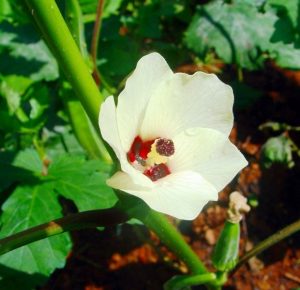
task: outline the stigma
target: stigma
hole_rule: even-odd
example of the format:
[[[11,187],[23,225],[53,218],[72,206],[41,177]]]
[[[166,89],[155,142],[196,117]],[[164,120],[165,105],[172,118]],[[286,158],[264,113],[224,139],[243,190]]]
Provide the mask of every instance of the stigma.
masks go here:
[[[175,152],[175,147],[173,142],[171,139],[161,138],[156,138],[151,140],[143,141],[141,137],[137,136],[134,140],[128,153],[127,154],[128,161],[138,170],[142,171],[145,176],[149,177],[152,181],[156,181],[170,174],[171,172],[167,164],[168,160]]]

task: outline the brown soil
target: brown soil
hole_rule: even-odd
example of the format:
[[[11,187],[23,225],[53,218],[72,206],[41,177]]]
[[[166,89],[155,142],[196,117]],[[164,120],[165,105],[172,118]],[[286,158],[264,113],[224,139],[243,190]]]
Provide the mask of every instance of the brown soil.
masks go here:
[[[249,213],[242,224],[242,233],[240,247],[241,255],[260,241],[289,223],[299,219],[300,163],[296,156],[296,166],[289,170],[280,166],[274,166],[267,170],[262,168],[259,157],[262,144],[273,134],[258,131],[258,126],[267,121],[276,121],[300,126],[299,112],[300,94],[300,72],[284,71],[277,68],[270,63],[263,72],[255,73],[248,73],[244,75],[245,82],[263,91],[263,95],[253,106],[242,111],[236,112],[236,124],[231,135],[232,140],[246,156],[249,161],[249,165],[220,195],[220,201],[209,205],[193,222],[180,222],[178,226],[188,242],[199,256],[211,268],[209,258],[225,219],[228,194],[234,190],[238,190],[249,197],[256,197],[259,205]],[[187,271],[186,267],[176,259],[176,257],[165,248],[154,235],[141,225],[123,225],[102,231],[94,230],[77,231],[72,234],[75,246],[67,261],[65,268],[55,272],[47,284],[39,290],[157,290],[162,289],[162,284],[174,275]],[[295,235],[279,243],[241,267],[229,280],[224,289],[263,290],[275,290],[296,289],[300,287],[300,234]],[[299,147],[300,134],[292,134],[292,138]],[[223,77],[227,79],[232,72],[228,71]]]

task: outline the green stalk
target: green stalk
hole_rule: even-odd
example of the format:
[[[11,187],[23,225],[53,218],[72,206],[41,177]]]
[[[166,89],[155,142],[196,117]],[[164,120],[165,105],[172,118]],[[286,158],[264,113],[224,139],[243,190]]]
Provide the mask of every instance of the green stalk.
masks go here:
[[[98,117],[100,105],[104,99],[94,81],[91,75],[88,67],[84,61],[78,48],[54,0],[25,0],[43,35],[49,44],[51,49],[64,73],[71,84],[86,112],[90,118],[96,130],[98,130]]]
[[[96,66],[96,62],[97,58],[98,48],[100,34],[102,21],[102,17],[105,0],[98,0],[98,2],[96,16],[93,32],[92,40],[91,45],[91,54],[95,68]]]
[[[99,40],[101,28],[102,21],[102,17],[105,0],[98,0],[98,2],[96,16],[93,32],[93,34],[91,44],[91,55],[94,67],[93,75],[94,79],[98,86],[100,85],[101,81],[101,76],[99,70],[98,72],[97,63],[97,56]]]
[[[74,98],[74,94],[72,88],[66,83],[62,81],[62,88],[60,91],[69,116],[71,125],[75,135],[81,145],[88,153],[91,158],[100,158],[110,164],[112,161],[99,135],[93,127],[80,102],[77,98]],[[78,0],[65,0],[65,6],[66,22],[75,41],[80,50],[81,54],[87,65],[92,65],[87,49],[84,32],[84,27],[81,10]]]
[[[66,21],[67,25],[71,32],[72,36],[80,50],[82,56],[85,61],[86,61],[88,65],[90,61],[90,57],[88,53],[85,39],[84,28],[83,18],[80,6],[78,0],[65,0],[65,9]]]
[[[285,227],[274,234],[270,236],[261,242],[243,256],[241,258],[238,262],[234,270],[235,271],[243,264],[251,258],[259,254],[263,251],[267,249],[277,243],[289,236],[299,231],[300,231],[300,220],[297,221]]]
[[[192,273],[197,274],[209,273],[199,258],[183,238],[176,228],[172,226],[165,216],[159,213],[149,209],[148,215],[144,218],[141,218],[141,221],[158,235],[161,241],[177,255],[188,267]]]
[[[189,269],[191,273],[196,274],[202,274],[209,273],[199,258],[196,254],[186,242],[183,238],[179,231],[169,222],[165,215],[159,213],[149,208],[141,199],[121,193],[118,196],[121,202],[121,206],[127,213],[129,217],[136,218],[143,222],[147,227],[155,232],[163,243],[171,250],[176,254],[178,258],[185,262]]]
[[[72,127],[74,133],[77,139],[81,145],[87,152],[90,158],[94,159],[99,158],[106,162],[106,163],[111,164],[112,162],[111,158],[107,151],[103,142],[100,137],[96,132],[78,99],[74,97],[74,93],[67,82],[62,83],[62,88],[60,89],[60,93],[69,117],[70,123]]]
[[[4,254],[17,248],[41,239],[50,237],[68,231],[77,230],[87,228],[91,228],[115,225],[124,222],[128,220],[128,216],[122,211],[116,207],[109,209],[88,211],[70,215],[29,229],[13,235],[6,238],[0,239],[0,255]]]
[[[184,287],[195,286],[205,284],[213,281],[216,279],[216,275],[213,273],[206,273],[208,274],[194,275],[185,275],[175,276],[168,281],[164,286],[164,290],[180,290],[186,288]]]

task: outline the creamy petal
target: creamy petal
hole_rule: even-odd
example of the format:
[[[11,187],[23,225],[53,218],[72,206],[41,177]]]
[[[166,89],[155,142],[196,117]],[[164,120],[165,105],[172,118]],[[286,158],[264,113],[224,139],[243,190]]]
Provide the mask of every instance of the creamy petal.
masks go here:
[[[247,165],[247,161],[238,149],[230,141],[225,135],[216,130],[204,128],[193,128],[184,131],[173,138],[173,140],[175,147],[175,153],[168,163],[169,166],[172,172],[178,172],[188,170],[197,171],[207,180],[216,187],[218,191],[222,190],[234,177],[241,169]]]
[[[140,184],[147,184],[147,186],[152,187],[153,185],[152,181],[143,174],[131,166],[128,161],[126,156],[127,152],[122,147],[119,135],[119,131],[117,126],[116,115],[116,109],[113,97],[111,96],[105,100],[100,109],[99,122],[100,129],[103,139],[111,146],[120,162],[122,170],[126,172],[132,176],[135,183]]]
[[[102,137],[112,148],[119,160],[121,157],[124,153],[124,151],[121,145],[117,123],[116,114],[116,108],[113,96],[108,96],[102,104],[100,109],[99,120],[99,125]]]
[[[177,73],[163,82],[155,93],[149,102],[143,122],[141,130],[143,138],[148,139],[158,136],[171,138],[182,131],[188,128],[196,127],[213,128],[228,136],[233,124],[233,116],[232,112],[233,100],[233,93],[231,87],[220,81],[216,75],[198,72],[193,75],[189,75],[181,73]]]
[[[122,145],[126,152],[128,151],[134,139],[139,133],[140,129],[147,105],[150,99],[159,86],[161,82],[173,75],[173,73],[170,69],[164,58],[157,53],[152,53],[140,59],[135,70],[134,71],[127,81],[124,89],[120,94],[118,98],[117,115],[118,124]]]
[[[150,188],[144,188],[134,183],[130,175],[122,172],[116,173],[112,178],[107,181],[108,185],[126,192],[142,199],[153,209],[163,213],[168,214],[177,218],[189,220],[194,219],[200,212],[209,200],[217,200],[218,196],[217,191],[214,186],[209,183],[198,173],[190,171],[185,171],[172,174],[154,183],[156,187]]]
[[[113,188],[121,190],[126,192],[130,191],[131,192],[145,191],[150,190],[152,189],[146,185],[141,185],[137,184],[134,182],[134,178],[130,175],[122,171],[117,171],[112,177],[107,180],[107,185],[108,185]]]

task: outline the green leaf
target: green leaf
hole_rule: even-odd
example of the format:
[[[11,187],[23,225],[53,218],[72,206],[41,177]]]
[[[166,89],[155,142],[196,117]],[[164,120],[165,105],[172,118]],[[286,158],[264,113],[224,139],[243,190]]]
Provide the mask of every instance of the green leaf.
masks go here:
[[[4,21],[5,20],[10,22],[25,23],[29,22],[30,21],[25,7],[25,3],[21,0],[16,0],[12,1],[8,0],[0,0],[0,12],[1,10],[0,18],[0,22]]]
[[[69,199],[73,200],[80,211],[95,209],[102,209],[112,207],[117,200],[113,190],[106,185],[106,179],[108,178],[111,168],[100,161],[88,161],[82,156],[72,155],[68,154],[57,156],[52,160],[48,170],[48,175],[42,177],[42,163],[36,151],[32,149],[26,149],[15,156],[11,154],[2,155],[0,166],[3,165],[3,170],[7,166],[12,170],[17,170],[16,172],[12,171],[16,178],[19,170],[35,177],[28,185],[23,184],[16,189],[3,205],[2,210],[0,238],[5,237],[45,222],[61,217],[61,207],[58,201],[58,195],[61,195]],[[0,263],[13,269],[30,274],[39,273],[46,276],[52,273],[56,268],[63,267],[65,262],[65,258],[71,246],[68,234],[56,236],[24,246],[0,257]]]
[[[78,156],[70,156],[64,155],[53,161],[49,168],[49,178],[56,178],[55,187],[56,191],[63,196],[74,201],[77,207],[80,211],[109,208],[116,204],[117,198],[112,189],[106,185],[106,180],[109,176],[110,167],[99,161],[87,161],[83,158]]]
[[[24,290],[36,290],[36,286],[40,286],[46,282],[46,277],[40,274],[32,274],[32,275],[22,272],[14,270],[4,266],[0,265],[0,289],[11,290],[21,289]]]
[[[58,78],[58,65],[45,44],[36,33],[32,26],[28,25],[25,25],[18,27],[5,22],[0,24],[0,45],[1,49],[0,60],[0,71],[2,75],[9,75],[14,74],[26,76],[35,81],[42,80],[50,81]]]
[[[20,125],[17,119],[12,117],[12,115],[4,108],[0,108],[0,125],[1,123],[0,135],[4,136],[4,133],[1,132],[10,132],[10,133],[18,131]],[[1,103],[0,101],[0,105],[2,105]]]
[[[49,99],[48,92],[47,88],[40,83],[37,84],[31,87],[31,91],[28,93],[27,98],[31,108],[29,115],[30,119],[37,119],[42,116],[49,105]]]
[[[35,152],[33,151],[27,150],[19,153],[17,156],[12,152],[0,152],[0,192],[9,186],[16,181],[20,182],[21,181],[26,183],[29,182],[33,183],[38,181],[37,180],[36,174],[32,173],[32,169],[38,173],[42,172],[41,171],[41,161],[36,159]],[[15,160],[15,165],[12,164]],[[28,162],[33,162],[29,164]]]
[[[113,85],[117,86],[122,80],[126,76],[133,70],[140,56],[139,46],[136,41],[127,37],[120,37],[113,40],[109,40],[103,39],[100,45],[101,49],[101,52],[99,64],[100,71],[108,78],[110,78]]]
[[[67,152],[71,154],[78,155],[84,155],[85,153],[83,149],[80,145],[76,138],[69,127],[70,126],[57,126],[56,131],[52,132],[53,131],[48,131],[45,135],[45,145],[47,148],[47,154],[48,154],[50,158],[54,158],[59,155],[65,154]]]
[[[42,183],[34,186],[19,186],[2,206],[3,213],[1,217],[2,227],[0,233],[1,238],[6,237],[13,234],[45,222],[61,217],[61,207],[57,201],[57,197],[53,189],[53,183]],[[71,247],[71,243],[68,233],[56,236],[32,243],[0,256],[0,263],[10,268],[30,274],[39,273],[49,276],[56,268],[60,268],[64,266],[66,257]]]
[[[74,201],[80,211],[95,209],[102,209],[111,207],[116,203],[117,199],[112,189],[107,186],[105,182],[109,175],[111,168],[100,161],[87,161],[83,156],[79,156],[67,154],[54,157],[49,167],[47,176],[42,176],[42,170],[43,164],[36,151],[32,149],[26,149],[15,156],[7,153],[1,156],[0,167],[3,166],[7,173],[13,172],[12,177],[16,177],[20,174],[29,173],[36,178],[30,183],[19,186],[6,201],[2,208],[3,213],[1,217],[2,228],[0,234],[0,238],[5,237],[37,225],[57,218],[61,216],[61,207],[58,201],[58,194]],[[10,268],[30,274],[35,273],[39,273],[47,276],[52,273],[54,269],[64,266],[66,256],[71,246],[68,234],[64,234],[30,244],[6,254],[0,257],[0,263]],[[6,167],[11,168],[8,171]]]
[[[157,6],[147,4],[149,5],[142,5],[138,11],[138,33],[141,37],[150,38],[160,38],[161,36],[161,28],[160,21],[161,23],[160,15],[160,11],[159,11]]]
[[[300,47],[296,48],[294,44],[284,44],[282,42],[278,43],[271,44],[269,49],[271,58],[272,58],[276,61],[277,65],[278,65],[284,68],[296,69],[300,69]]]
[[[288,168],[292,168],[295,164],[293,160],[292,151],[292,143],[289,138],[283,135],[280,135],[280,136],[269,138],[262,148],[261,159],[263,164],[265,168],[270,168],[273,164],[278,163],[276,164],[281,164],[288,167]]]
[[[10,5],[8,0],[0,0],[0,12],[1,10],[0,18],[0,22],[8,18],[8,16],[12,14],[12,7]]]
[[[117,14],[118,10],[120,7],[123,1],[124,0],[106,0],[104,4],[103,17],[104,18],[106,18],[114,14]]]
[[[231,4],[224,4],[223,1],[215,1],[209,4],[201,6],[199,10],[195,15],[190,25],[185,34],[185,42],[187,46],[203,56],[211,49],[215,49],[216,53],[227,63],[235,63],[244,68],[253,69],[257,68],[261,63],[259,50],[265,50],[269,43],[269,39],[273,32],[273,27],[277,19],[276,15],[270,11],[263,13],[258,11],[257,7],[246,2],[238,1]]]
[[[1,191],[9,186],[13,183],[17,181],[19,182],[35,184],[39,182],[39,178],[41,174],[42,170],[42,162],[39,156],[35,150],[31,149],[25,149],[24,151],[20,151],[17,153],[6,151],[8,152],[0,152],[0,191]]]
[[[36,83],[29,87],[26,93],[23,97],[21,102],[23,115],[27,117],[20,118],[18,113],[19,120],[22,121],[21,132],[36,131],[42,128],[46,121],[48,117],[47,110],[50,105],[49,95],[49,91],[45,84],[41,83]]]
[[[300,10],[299,0],[290,0],[286,1],[278,0],[267,0],[267,3],[272,6],[280,10],[283,10],[288,16],[292,23],[295,28],[299,25],[298,21],[298,17]]]
[[[102,152],[104,152],[99,149],[105,147],[101,142],[100,138],[96,131],[93,127],[84,110],[79,100],[74,98],[74,94],[69,84],[65,83],[63,88],[60,90],[60,94],[65,105],[74,134],[76,136],[78,141],[81,145],[86,151],[90,157],[94,159],[102,156]]]
[[[4,126],[1,128],[7,132],[30,133],[38,131],[45,123],[48,117],[46,111],[50,105],[49,98],[49,90],[45,83],[32,83],[32,80],[26,77],[13,75],[2,77],[2,81],[0,85],[0,94],[4,97],[6,104],[7,110],[3,110],[1,114],[4,120]],[[10,121],[6,119],[10,117]]]
[[[79,0],[79,3],[81,7],[83,15],[88,16],[89,21],[90,20],[94,20],[96,16],[97,7],[98,3],[98,0]],[[103,19],[115,14],[117,14],[120,7],[123,1],[124,0],[107,0],[104,2],[104,6],[102,16]]]
[[[13,165],[20,168],[26,169],[33,172],[39,175],[42,171],[42,162],[38,154],[34,149],[29,149],[29,148],[19,152],[14,159],[12,163],[12,165]]]
[[[4,76],[1,80],[0,89],[0,95],[4,97],[7,103],[8,108],[10,113],[14,113],[17,111],[21,104],[21,98],[22,94],[24,94],[27,88],[31,85],[32,81],[31,79],[26,77],[15,75],[10,75],[5,77]]]

